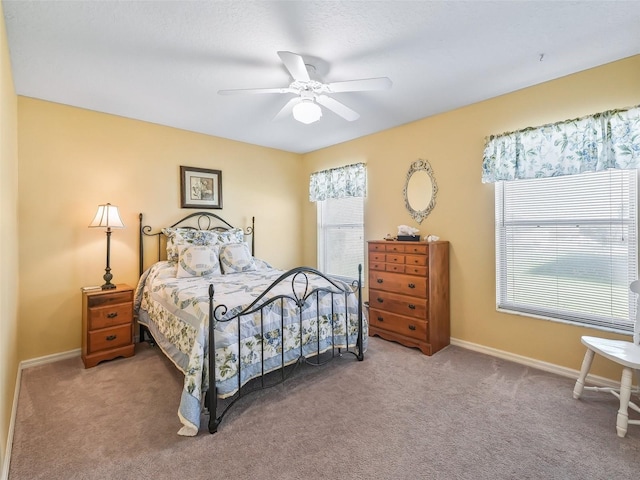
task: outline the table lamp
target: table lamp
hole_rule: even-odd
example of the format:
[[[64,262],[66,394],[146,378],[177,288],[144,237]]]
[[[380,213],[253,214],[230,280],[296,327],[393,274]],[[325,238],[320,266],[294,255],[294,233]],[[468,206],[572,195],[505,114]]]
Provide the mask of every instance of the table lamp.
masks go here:
[[[125,226],[119,216],[118,207],[108,203],[103,205],[99,205],[95,217],[89,226],[90,227],[99,227],[106,228],[107,241],[106,266],[104,277],[105,283],[101,286],[102,290],[107,290],[116,288],[116,285],[111,283],[112,275],[110,265],[110,244],[111,228],[122,228]]]

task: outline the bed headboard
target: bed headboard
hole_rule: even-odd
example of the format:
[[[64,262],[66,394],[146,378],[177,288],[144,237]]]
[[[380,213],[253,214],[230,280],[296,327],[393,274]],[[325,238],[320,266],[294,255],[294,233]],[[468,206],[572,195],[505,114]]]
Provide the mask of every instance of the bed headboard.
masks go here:
[[[154,232],[151,226],[143,224],[143,214],[139,213],[139,273],[141,276],[144,272],[144,246],[146,237],[157,237],[157,262],[162,258],[162,246],[164,238],[166,247],[166,237],[161,230],[168,227],[171,228],[175,227],[188,228],[196,230],[225,231],[236,228],[228,222],[216,214],[204,211],[193,213],[179,220],[172,225],[160,228],[158,231]],[[255,217],[251,217],[251,226],[242,229],[245,236],[251,236],[251,253],[255,256],[255,237],[254,233],[255,225]]]

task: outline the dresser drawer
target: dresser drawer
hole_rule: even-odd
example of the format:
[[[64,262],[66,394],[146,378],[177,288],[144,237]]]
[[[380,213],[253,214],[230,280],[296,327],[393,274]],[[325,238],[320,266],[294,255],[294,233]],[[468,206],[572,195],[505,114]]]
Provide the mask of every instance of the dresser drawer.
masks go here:
[[[370,308],[381,309],[406,316],[419,318],[423,320],[427,318],[427,300],[424,299],[370,289]]]
[[[404,255],[396,254],[388,254],[384,257],[386,257],[386,262],[390,263],[403,264],[405,263],[405,257]]]
[[[413,275],[424,276],[426,277],[428,273],[428,268],[426,267],[420,267],[408,265],[405,265],[405,273],[408,274]]]
[[[133,307],[131,302],[129,302],[110,306],[111,305],[101,307],[89,308],[88,313],[88,329],[92,330],[125,324],[129,324],[132,322],[133,314]]]
[[[425,243],[419,244],[421,243],[416,242],[416,244],[406,245],[405,248],[405,252],[411,254],[427,254],[428,252],[428,245],[424,244]]]
[[[372,305],[370,309],[370,324],[378,328],[386,330],[423,341],[429,341],[428,336],[427,322],[422,320],[417,319],[394,314],[381,310],[374,309]]]
[[[427,298],[427,278],[397,273],[377,271],[369,271],[369,288],[384,290],[394,293],[398,293],[423,298]]]
[[[406,255],[405,258],[405,262],[407,265],[420,266],[426,266],[427,264],[428,257],[425,255]]]
[[[88,332],[88,353],[94,353],[102,350],[113,349],[118,347],[132,344],[132,324],[130,324]]]
[[[386,261],[386,255],[383,253],[370,252],[369,257],[369,261],[373,263],[374,262],[382,263]]]
[[[387,263],[384,270],[387,271],[399,273],[404,273],[405,271],[405,265],[401,264]]]
[[[403,244],[394,243],[390,243],[385,245],[385,249],[387,252],[404,253],[405,251],[405,245]]]
[[[370,259],[369,264],[369,269],[372,270],[385,270],[386,264],[382,262],[372,262]]]
[[[369,243],[369,252],[385,252],[386,250],[386,245],[382,243]]]

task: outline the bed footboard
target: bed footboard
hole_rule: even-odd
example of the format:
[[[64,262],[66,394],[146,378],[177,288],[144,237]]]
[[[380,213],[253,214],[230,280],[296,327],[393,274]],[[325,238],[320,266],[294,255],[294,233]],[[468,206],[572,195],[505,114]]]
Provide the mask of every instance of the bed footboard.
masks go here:
[[[209,389],[205,396],[205,405],[209,413],[209,433],[215,433],[224,416],[237,401],[251,393],[283,383],[301,363],[319,367],[347,352],[353,355],[361,362],[364,358],[364,326],[362,292],[362,265],[358,266],[358,279],[350,285],[331,278],[312,268],[300,267],[285,272],[248,306],[239,312],[229,312],[225,305],[215,303],[215,288],[212,283],[209,287],[209,325],[208,338],[209,350],[208,361]],[[217,372],[220,368],[216,361],[216,324],[236,322],[238,337],[236,348],[237,356],[237,388],[232,396],[221,400],[217,387]],[[253,317],[257,329],[252,338],[257,340],[251,355],[259,355],[259,372],[253,374],[249,381],[243,382],[243,339],[240,333],[242,318]],[[269,350],[273,342],[278,343],[279,348]],[[284,347],[288,344],[294,344],[290,350]],[[292,310],[286,306],[293,307],[296,315],[291,315]],[[285,294],[282,287],[286,282],[287,288]],[[274,329],[274,311],[276,316]]]

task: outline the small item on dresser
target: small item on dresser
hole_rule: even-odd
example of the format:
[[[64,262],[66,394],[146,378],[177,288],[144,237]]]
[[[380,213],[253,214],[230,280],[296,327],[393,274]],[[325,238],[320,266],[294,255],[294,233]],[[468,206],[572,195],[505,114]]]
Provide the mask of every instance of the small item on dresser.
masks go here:
[[[400,241],[420,241],[420,237],[419,230],[415,228],[405,225],[398,225],[398,232],[397,239]]]
[[[387,234],[384,238],[384,240],[388,241],[392,241],[395,240],[395,236],[394,238],[391,234]]]
[[[428,242],[433,242],[438,241],[440,237],[436,235],[429,235],[425,237],[425,240]]]

